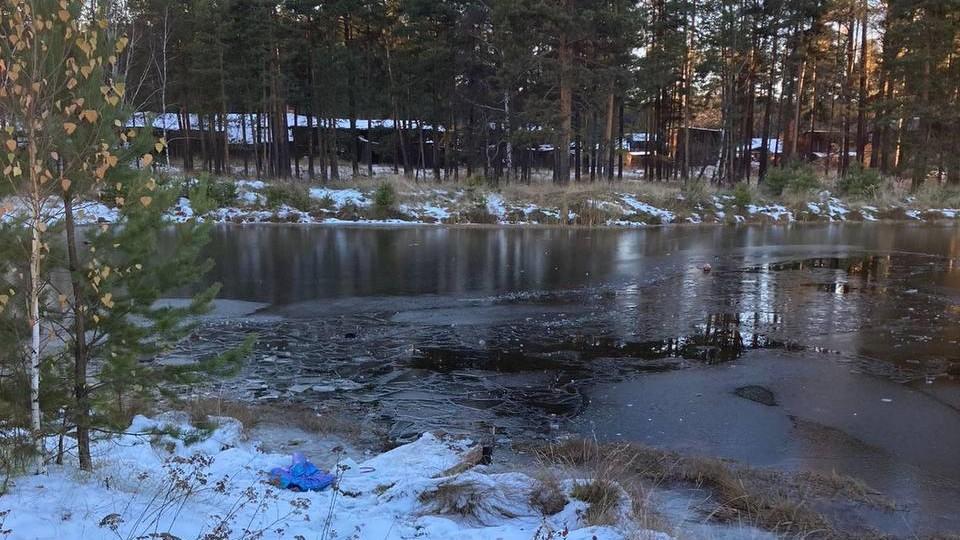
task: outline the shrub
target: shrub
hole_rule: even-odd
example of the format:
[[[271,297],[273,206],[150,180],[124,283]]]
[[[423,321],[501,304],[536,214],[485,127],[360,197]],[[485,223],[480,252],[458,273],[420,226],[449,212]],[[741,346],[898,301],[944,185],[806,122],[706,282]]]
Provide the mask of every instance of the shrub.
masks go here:
[[[486,177],[481,174],[475,174],[466,178],[465,183],[468,188],[476,188],[486,186],[488,182]]]
[[[874,197],[879,191],[883,181],[879,172],[873,169],[859,167],[855,167],[847,172],[847,174],[838,181],[837,186],[840,193],[850,196],[865,197]]]
[[[753,193],[747,182],[741,182],[736,184],[732,192],[733,200],[733,204],[738,208],[743,208],[749,205],[753,202]]]
[[[818,189],[821,185],[816,173],[813,168],[806,164],[800,163],[794,163],[783,167],[771,169],[767,174],[764,183],[766,190],[772,195],[779,196],[786,193],[797,194],[804,194]]]
[[[271,208],[277,208],[285,204],[297,209],[305,211],[309,211],[313,204],[308,191],[305,187],[298,185],[287,183],[282,184],[272,184],[268,185],[264,192],[267,199],[267,205]]]
[[[237,188],[235,183],[230,181],[213,181],[208,184],[208,196],[217,203],[218,207],[228,206],[234,204],[238,196]]]
[[[945,185],[941,185],[935,182],[927,182],[913,193],[914,201],[918,206],[925,208],[955,208],[960,206],[960,190],[953,186]]]
[[[710,193],[706,182],[700,181],[692,180],[685,183],[681,191],[684,198],[687,201],[692,205],[699,203],[703,203],[709,200]]]
[[[204,214],[214,209],[232,205],[237,199],[237,188],[233,182],[216,180],[207,174],[200,174],[195,180],[188,180],[188,197],[195,212],[199,214]]]
[[[359,221],[363,216],[359,207],[352,202],[347,202],[342,205],[336,213],[336,217],[339,219],[349,221]]]
[[[377,218],[384,219],[389,217],[394,214],[397,201],[396,191],[392,183],[388,182],[383,182],[377,188],[374,193],[374,208]]]
[[[320,199],[315,203],[316,207],[320,209],[332,211],[336,209],[336,202],[328,193]]]

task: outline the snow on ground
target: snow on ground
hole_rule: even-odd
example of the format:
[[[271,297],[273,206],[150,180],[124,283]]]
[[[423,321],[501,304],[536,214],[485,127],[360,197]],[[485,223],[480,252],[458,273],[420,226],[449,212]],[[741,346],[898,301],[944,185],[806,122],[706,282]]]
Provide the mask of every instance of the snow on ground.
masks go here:
[[[263,205],[267,203],[266,197],[258,193],[251,191],[240,191],[238,194],[238,200],[248,205]]]
[[[625,212],[625,214],[635,214],[639,212],[647,215],[658,217],[662,223],[672,223],[675,217],[673,213],[667,210],[661,209],[640,201],[633,196],[628,194],[621,194],[620,198],[629,208],[633,212]]]
[[[119,213],[116,209],[99,202],[89,201],[78,201],[73,204],[74,218],[78,224],[85,225],[103,222],[111,223],[119,219]],[[32,212],[31,208],[27,200],[15,197],[10,197],[0,201],[0,223],[26,222]],[[40,211],[43,221],[50,225],[64,219],[65,213],[65,207],[62,200],[51,196],[44,203]]]
[[[594,212],[584,218],[568,207],[565,217],[559,207],[541,205],[519,197],[509,197],[498,192],[480,192],[479,200],[472,190],[453,188],[418,189],[397,194],[400,200],[391,219],[373,219],[374,197],[372,190],[315,186],[309,189],[310,198],[316,202],[309,208],[298,208],[288,205],[269,207],[265,191],[269,184],[258,180],[237,180],[237,199],[229,205],[198,216],[187,197],[181,197],[167,212],[167,220],[180,223],[193,219],[221,223],[275,223],[381,225],[463,223],[473,218],[472,211],[482,210],[491,217],[483,223],[516,224],[579,224],[581,219],[610,226],[634,227],[679,223],[695,224],[728,222],[728,213],[736,223],[788,223],[798,220],[842,222],[852,220],[877,221],[880,210],[872,206],[853,207],[826,191],[819,193],[819,201],[802,202],[792,207],[771,203],[757,203],[740,206],[734,204],[732,195],[715,194],[704,204],[686,205],[681,197],[677,197],[678,210],[669,210],[647,202],[641,194],[612,193],[580,201],[566,201],[573,205],[585,205],[607,215],[598,221]],[[118,210],[100,202],[80,202],[74,208],[80,224],[116,222],[120,218]],[[960,219],[960,210],[947,208],[922,210],[912,206],[895,206],[884,209],[904,212],[907,219]],[[9,197],[0,201],[0,223],[24,222],[30,214],[26,201]],[[51,197],[44,205],[44,219],[50,224],[63,219],[63,201]]]
[[[847,215],[850,211],[840,200],[835,197],[826,197],[826,203],[830,220],[844,221]]]
[[[192,207],[190,199],[181,196],[167,214],[167,220],[177,223],[182,223],[194,218],[195,213]]]
[[[766,216],[775,221],[780,221],[782,220],[788,222],[794,221],[793,213],[783,205],[775,204],[770,204],[762,206],[752,205],[746,205],[747,212],[752,215],[761,215]]]
[[[349,188],[343,189],[332,189],[321,187],[310,188],[310,197],[317,200],[327,199],[328,198],[333,201],[334,206],[338,209],[350,204],[361,208],[370,206],[372,203],[365,195],[358,190]]]
[[[266,188],[266,183],[260,180],[237,180],[236,183],[237,187],[241,189],[247,189],[257,191],[262,190]]]
[[[424,205],[401,205],[400,210],[402,213],[415,216],[427,216],[433,221],[439,222],[451,218],[451,213],[446,209],[440,206],[432,204],[426,204]]]
[[[496,217],[500,220],[503,220],[506,214],[506,208],[502,196],[496,193],[487,194],[486,201],[486,206],[488,213]]]
[[[546,518],[528,504],[537,483],[522,473],[490,473],[482,465],[459,473],[449,473],[467,454],[471,441],[443,439],[427,433],[414,442],[357,463],[348,457],[306,456],[321,465],[332,462],[339,477],[338,488],[315,492],[284,491],[267,483],[267,470],[290,464],[291,456],[261,452],[255,442],[245,440],[238,421],[220,418],[213,433],[202,433],[188,424],[185,417],[169,414],[154,419],[137,416],[126,433],[94,443],[94,473],[82,473],[70,466],[52,466],[46,475],[17,477],[9,493],[0,499],[0,512],[9,510],[3,525],[14,539],[202,538],[268,538],[475,539],[530,540],[534,538],[565,538],[573,540],[619,540],[627,534],[611,527],[588,526],[583,520],[585,503],[569,501],[559,513]],[[438,511],[443,504],[475,508],[466,516]],[[669,540],[667,534],[650,532],[633,538]],[[183,440],[198,440],[189,446]],[[443,493],[442,500],[430,495]]]

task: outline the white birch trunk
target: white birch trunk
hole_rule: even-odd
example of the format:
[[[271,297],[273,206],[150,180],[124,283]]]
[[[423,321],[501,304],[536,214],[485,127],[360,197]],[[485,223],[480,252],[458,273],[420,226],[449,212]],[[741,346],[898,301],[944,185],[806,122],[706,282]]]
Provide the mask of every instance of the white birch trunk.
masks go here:
[[[45,449],[42,434],[40,399],[41,324],[40,307],[41,285],[40,279],[41,253],[42,248],[41,229],[44,225],[42,218],[42,201],[37,197],[33,201],[32,234],[30,261],[30,291],[28,304],[29,320],[31,331],[30,356],[29,366],[30,386],[31,426],[38,454],[37,473],[45,473]]]

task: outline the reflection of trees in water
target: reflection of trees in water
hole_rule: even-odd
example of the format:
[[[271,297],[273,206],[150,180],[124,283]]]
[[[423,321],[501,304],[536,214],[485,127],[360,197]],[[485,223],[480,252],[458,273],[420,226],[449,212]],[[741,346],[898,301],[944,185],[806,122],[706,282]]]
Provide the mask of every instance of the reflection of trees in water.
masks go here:
[[[891,255],[870,255],[857,257],[822,257],[766,264],[755,267],[751,270],[757,272],[776,271],[795,271],[824,269],[829,270],[843,270],[848,276],[857,276],[865,281],[870,282],[889,277],[893,261]]]
[[[781,316],[775,313],[751,312],[753,313],[720,313],[708,315],[705,324],[698,326],[698,331],[688,338],[679,340],[681,355],[685,357],[693,357],[709,363],[719,363],[737,359],[748,350],[782,346],[777,342],[773,341],[760,332],[761,328],[774,329],[780,324]]]
[[[623,236],[604,231],[589,234],[561,229],[501,230],[416,227],[397,229],[369,228],[322,228],[274,226],[238,229],[216,228],[207,253],[218,263],[207,279],[223,282],[223,296],[276,303],[286,303],[323,297],[407,294],[454,294],[468,292],[494,293],[509,291],[578,287],[589,281],[608,279],[617,269],[617,251]]]

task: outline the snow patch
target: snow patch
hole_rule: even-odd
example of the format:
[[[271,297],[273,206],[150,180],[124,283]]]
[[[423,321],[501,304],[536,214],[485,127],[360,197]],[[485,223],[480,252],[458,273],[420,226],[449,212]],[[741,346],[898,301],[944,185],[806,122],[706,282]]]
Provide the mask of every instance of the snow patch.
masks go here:
[[[332,189],[321,187],[316,187],[309,190],[310,197],[314,199],[321,200],[327,198],[333,201],[334,206],[338,209],[350,204],[359,207],[369,207],[372,203],[363,193],[358,190],[349,188],[343,189]]]
[[[199,538],[219,527],[272,537],[281,528],[285,538],[315,538],[325,522],[340,535],[361,538],[496,538],[506,540],[530,540],[537,530],[570,531],[565,537],[572,540],[621,540],[625,535],[611,527],[587,526],[583,520],[584,503],[572,500],[559,514],[543,518],[529,504],[529,493],[538,486],[533,478],[521,473],[490,473],[482,465],[460,474],[446,475],[473,445],[470,440],[452,440],[427,433],[413,442],[361,462],[337,455],[306,456],[319,466],[336,471],[341,476],[338,491],[298,492],[277,489],[266,482],[269,469],[289,464],[291,456],[263,453],[255,442],[244,440],[242,426],[233,419],[213,418],[217,427],[209,434],[191,426],[184,415],[162,415],[156,419],[137,416],[125,434],[93,442],[94,473],[80,475],[70,466],[52,466],[46,475],[19,477],[4,498],[2,508],[10,510],[3,525],[16,538],[134,538],[159,530],[181,538]],[[467,485],[465,496],[477,491],[483,494],[476,516],[436,514],[429,496],[441,486]],[[670,540],[667,534],[643,530],[642,539]],[[191,445],[182,442],[190,438],[199,439]],[[571,481],[562,485],[569,492]]]
[[[506,214],[506,209],[502,195],[495,193],[491,193],[486,196],[486,206],[488,213],[496,217],[501,220],[503,220]]]
[[[625,214],[633,214],[642,213],[660,218],[661,223],[669,223],[673,222],[675,217],[673,213],[667,210],[658,208],[644,202],[638,201],[635,197],[625,194],[620,194],[621,199],[633,212],[625,212]]]

